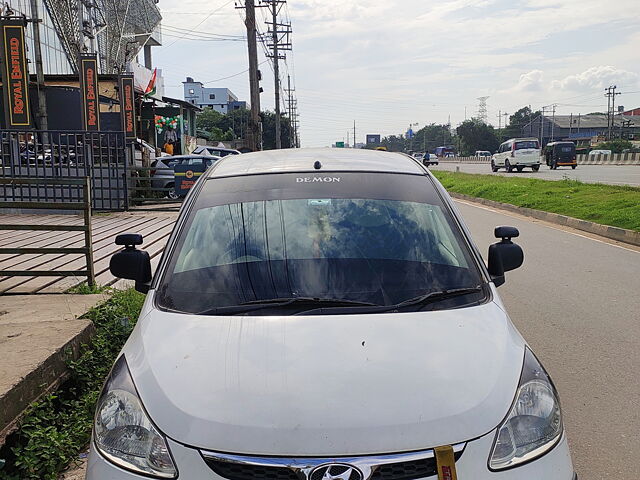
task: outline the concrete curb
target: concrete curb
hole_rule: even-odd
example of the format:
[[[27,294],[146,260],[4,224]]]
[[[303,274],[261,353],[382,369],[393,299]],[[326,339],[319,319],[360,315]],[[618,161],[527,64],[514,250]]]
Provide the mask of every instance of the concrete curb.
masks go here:
[[[640,232],[611,226],[604,225],[558,214],[499,202],[457,193],[453,192],[449,192],[451,197],[520,214],[525,216],[576,229],[610,239],[640,247]]]

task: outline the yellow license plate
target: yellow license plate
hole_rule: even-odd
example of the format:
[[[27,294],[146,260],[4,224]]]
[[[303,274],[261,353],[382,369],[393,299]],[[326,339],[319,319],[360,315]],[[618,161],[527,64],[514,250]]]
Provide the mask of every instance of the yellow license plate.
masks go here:
[[[452,446],[441,446],[434,449],[435,453],[438,476],[438,480],[457,480],[454,451]]]

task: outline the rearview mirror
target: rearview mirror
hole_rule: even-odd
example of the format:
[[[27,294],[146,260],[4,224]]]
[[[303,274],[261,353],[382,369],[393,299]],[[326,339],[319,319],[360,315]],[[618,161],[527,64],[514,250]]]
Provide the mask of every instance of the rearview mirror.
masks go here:
[[[135,281],[135,289],[142,293],[147,293],[150,288],[151,277],[152,279],[150,259],[148,252],[141,250],[137,250],[134,246],[142,244],[142,235],[136,234],[122,234],[117,236],[115,241],[116,245],[123,245],[125,248],[114,254],[110,260],[110,273],[116,277]]]
[[[505,281],[505,272],[513,270],[520,267],[523,263],[524,259],[524,254],[522,248],[518,245],[512,242],[511,238],[518,237],[519,233],[518,229],[514,227],[505,226],[495,227],[494,233],[497,238],[501,238],[500,242],[493,244],[489,247],[488,260],[488,270],[496,287],[502,285]]]

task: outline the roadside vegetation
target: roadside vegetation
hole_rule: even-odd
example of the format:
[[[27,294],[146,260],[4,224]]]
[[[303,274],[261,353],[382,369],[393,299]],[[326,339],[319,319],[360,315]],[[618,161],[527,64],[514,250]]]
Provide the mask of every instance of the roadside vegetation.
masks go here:
[[[68,360],[70,377],[58,390],[35,402],[20,423],[19,429],[9,437],[0,454],[0,480],[55,480],[64,468],[78,458],[78,454],[88,445],[96,402],[104,381],[117,355],[133,329],[145,297],[132,289],[124,291],[115,291],[110,299],[89,311],[85,317],[93,321],[96,331],[90,343],[83,346],[78,360]]]
[[[572,180],[550,181],[518,176],[479,175],[431,170],[448,191],[529,208],[550,212],[611,226],[640,231],[640,188],[599,184],[590,184]]]

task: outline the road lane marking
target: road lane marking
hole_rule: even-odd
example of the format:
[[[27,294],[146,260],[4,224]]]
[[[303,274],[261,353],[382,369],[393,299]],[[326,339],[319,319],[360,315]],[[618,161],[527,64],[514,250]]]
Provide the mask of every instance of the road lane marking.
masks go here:
[[[552,229],[587,239],[600,243],[625,250],[635,253],[640,253],[640,251],[603,240],[598,239],[575,232],[571,227],[560,228],[548,222],[523,215],[503,210],[497,209],[458,199],[452,199],[456,202],[464,204],[472,207],[489,211],[493,213],[501,214],[507,216],[532,223],[538,224],[544,227]]]

